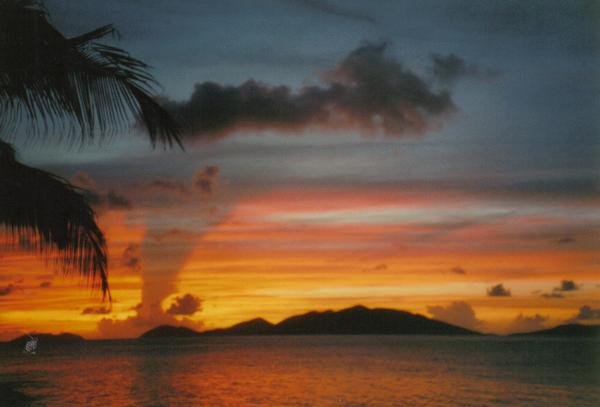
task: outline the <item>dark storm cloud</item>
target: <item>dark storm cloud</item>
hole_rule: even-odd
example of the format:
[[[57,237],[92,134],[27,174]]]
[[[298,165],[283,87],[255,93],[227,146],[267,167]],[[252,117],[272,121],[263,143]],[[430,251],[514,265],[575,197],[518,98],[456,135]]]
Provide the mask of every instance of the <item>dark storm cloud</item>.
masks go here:
[[[579,289],[579,286],[572,280],[562,280],[560,286],[554,288],[554,291],[560,291],[564,292],[569,291],[574,291]]]
[[[81,315],[102,315],[109,314],[111,311],[110,307],[100,306],[96,306],[98,307],[87,307],[82,310]]]
[[[469,64],[463,59],[454,54],[450,54],[446,56],[436,54],[432,54],[433,65],[432,70],[434,75],[441,83],[448,84],[452,84],[460,79],[468,77],[484,79],[491,79],[498,76],[500,72],[490,69],[484,69],[474,64]]]
[[[366,43],[353,51],[332,70],[323,75],[324,86],[305,86],[295,93],[287,86],[274,87],[251,80],[237,86],[224,86],[210,82],[197,84],[189,100],[182,103],[164,99],[163,104],[187,130],[188,138],[204,140],[227,136],[238,130],[256,131],[267,130],[277,130],[287,132],[301,132],[309,128],[317,128],[331,130],[356,130],[371,134],[383,134],[391,136],[421,135],[439,127],[444,116],[454,111],[455,107],[449,92],[445,90],[435,91],[424,79],[404,67],[400,62],[385,55],[386,44]]]
[[[121,256],[121,266],[129,268],[134,271],[139,271],[141,267],[141,263],[140,244],[130,243],[123,252]]]
[[[289,1],[303,6],[310,9],[330,15],[363,22],[367,22],[372,24],[376,22],[372,16],[366,13],[360,11],[347,8],[334,3],[333,1],[323,0],[287,0]]]
[[[190,294],[185,294],[184,296],[175,298],[174,302],[170,306],[167,310],[166,313],[173,315],[192,315],[201,309],[201,299]]]
[[[504,287],[503,284],[497,284],[487,290],[487,294],[488,296],[497,297],[502,297],[511,296],[511,294],[510,290]]]

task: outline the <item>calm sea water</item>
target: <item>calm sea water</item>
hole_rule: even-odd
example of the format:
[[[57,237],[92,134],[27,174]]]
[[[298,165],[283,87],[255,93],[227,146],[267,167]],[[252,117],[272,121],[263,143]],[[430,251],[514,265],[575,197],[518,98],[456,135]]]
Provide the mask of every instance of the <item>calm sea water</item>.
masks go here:
[[[142,342],[130,341],[101,341],[89,343],[82,347],[45,348],[42,342],[37,355],[27,356],[14,349],[0,345],[0,385],[4,393],[32,398],[26,404],[56,406],[195,406],[445,406],[449,405],[472,406],[600,406],[600,341],[592,339],[548,339],[370,336],[298,336],[294,337],[253,337],[150,340]],[[19,397],[11,397],[12,403],[19,401]]]

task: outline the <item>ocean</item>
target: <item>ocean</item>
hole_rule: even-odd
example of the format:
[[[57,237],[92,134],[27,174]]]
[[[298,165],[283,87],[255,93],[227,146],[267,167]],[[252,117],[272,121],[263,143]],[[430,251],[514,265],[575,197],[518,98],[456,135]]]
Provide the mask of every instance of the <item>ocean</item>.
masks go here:
[[[600,341],[596,339],[392,336],[281,336],[277,337],[212,337],[208,338],[94,341],[79,345],[48,348],[40,341],[37,355],[28,355],[6,345],[0,345],[0,404],[10,406],[26,405],[41,406],[461,406],[600,406]]]

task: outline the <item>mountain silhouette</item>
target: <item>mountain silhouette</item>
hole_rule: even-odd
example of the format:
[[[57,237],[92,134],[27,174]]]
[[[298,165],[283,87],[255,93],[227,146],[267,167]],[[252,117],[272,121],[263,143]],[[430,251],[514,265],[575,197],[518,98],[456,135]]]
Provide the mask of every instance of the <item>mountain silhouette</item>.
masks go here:
[[[161,325],[146,332],[139,337],[142,338],[153,338],[176,337],[196,337],[201,335],[201,333],[189,328],[185,327],[177,327],[169,325]]]
[[[275,325],[261,318],[257,318],[236,324],[228,328],[218,329],[203,332],[204,335],[266,335],[271,334]]]
[[[288,318],[275,325],[272,333],[284,335],[292,334],[297,335],[316,334],[335,335],[354,334],[358,335],[371,334],[435,335],[470,335],[479,333],[470,330],[425,317],[421,315],[398,310],[378,308],[372,309],[360,305],[338,311],[311,312]]]
[[[182,327],[162,326],[151,330],[142,335],[143,338],[154,337],[169,337],[210,335],[214,336],[225,335],[389,335],[480,335],[480,333],[408,312],[390,309],[372,309],[360,305],[338,311],[310,312],[300,315],[290,317],[276,324],[271,323],[261,318],[252,319],[229,327],[202,332],[198,332]]]
[[[512,334],[509,336],[549,336],[572,337],[600,337],[600,325],[565,324],[567,325],[561,325],[548,329],[525,333],[518,333]]]

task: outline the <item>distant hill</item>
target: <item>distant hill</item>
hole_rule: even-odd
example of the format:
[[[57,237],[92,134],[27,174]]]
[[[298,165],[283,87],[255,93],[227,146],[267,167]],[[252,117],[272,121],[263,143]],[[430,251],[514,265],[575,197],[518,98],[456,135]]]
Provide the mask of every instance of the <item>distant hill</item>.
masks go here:
[[[276,324],[272,324],[262,319],[256,319],[238,324],[228,328],[204,332],[201,334],[208,335],[372,335],[384,335],[388,334],[401,335],[479,335],[479,333],[439,321],[430,319],[420,315],[407,312],[389,309],[370,309],[363,306],[356,306],[338,311],[311,312],[288,318]]]
[[[275,325],[261,318],[258,318],[239,323],[228,328],[221,329],[217,329],[203,332],[202,334],[207,335],[266,335],[271,334]]]
[[[41,349],[58,345],[66,345],[83,344],[86,340],[81,336],[69,333],[54,334],[42,333],[34,333],[36,334],[31,334],[31,336],[38,339],[38,348]],[[23,335],[8,342],[11,345],[22,347],[24,347],[26,342],[30,339],[28,335]]]
[[[567,325],[560,325],[553,328],[537,331],[526,333],[516,333],[509,336],[545,336],[568,337],[600,337],[600,325],[565,324]]]
[[[142,338],[155,338],[178,337],[196,337],[202,334],[192,329],[184,327],[178,327],[167,325],[161,325],[146,332],[139,337]]]

